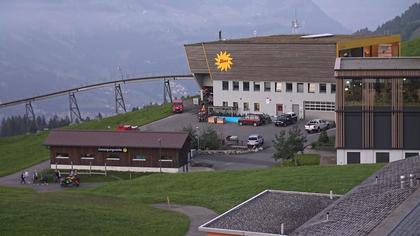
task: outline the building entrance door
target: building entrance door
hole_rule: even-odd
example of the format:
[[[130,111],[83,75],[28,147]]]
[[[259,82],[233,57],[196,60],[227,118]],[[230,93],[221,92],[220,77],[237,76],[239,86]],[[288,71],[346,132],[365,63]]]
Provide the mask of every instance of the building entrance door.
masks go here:
[[[278,115],[282,113],[283,113],[283,104],[276,104],[276,114]]]
[[[299,104],[292,104],[292,110],[295,114],[299,116]]]

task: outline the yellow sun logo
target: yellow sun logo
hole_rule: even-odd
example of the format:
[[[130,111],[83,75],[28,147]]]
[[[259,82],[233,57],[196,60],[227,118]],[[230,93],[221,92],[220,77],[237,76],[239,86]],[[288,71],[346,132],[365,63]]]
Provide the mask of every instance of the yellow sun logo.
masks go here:
[[[215,64],[219,70],[223,72],[223,71],[227,71],[227,70],[231,69],[231,68],[233,64],[232,60],[233,60],[230,54],[225,51],[221,51],[217,56],[215,59]]]

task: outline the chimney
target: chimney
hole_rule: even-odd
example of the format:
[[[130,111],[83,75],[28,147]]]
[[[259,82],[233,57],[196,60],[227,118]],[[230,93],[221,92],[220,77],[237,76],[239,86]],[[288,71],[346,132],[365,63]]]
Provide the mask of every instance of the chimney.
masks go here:
[[[222,39],[222,32],[223,31],[219,30],[219,41],[223,40]]]

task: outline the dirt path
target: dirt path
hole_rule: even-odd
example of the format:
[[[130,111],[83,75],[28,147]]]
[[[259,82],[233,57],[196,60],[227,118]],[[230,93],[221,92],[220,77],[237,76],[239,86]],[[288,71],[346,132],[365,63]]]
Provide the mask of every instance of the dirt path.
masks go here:
[[[0,186],[17,187],[29,187],[39,192],[60,191],[65,190],[58,183],[40,184],[32,184],[32,175],[34,172],[36,170],[40,176],[42,171],[50,167],[50,161],[48,160],[33,166],[27,168],[23,170],[7,176],[0,177]],[[29,175],[30,183],[24,184],[20,184],[20,176],[23,171],[28,171]],[[79,188],[90,188],[95,187],[99,185],[99,183],[82,183]]]
[[[198,227],[208,221],[217,216],[218,214],[211,210],[203,207],[184,205],[174,205],[172,204],[170,208],[169,208],[167,204],[154,204],[153,207],[161,209],[164,209],[173,211],[178,212],[184,214],[188,216],[190,220],[189,230],[187,231],[186,236],[200,236],[207,235],[203,232],[198,231]]]

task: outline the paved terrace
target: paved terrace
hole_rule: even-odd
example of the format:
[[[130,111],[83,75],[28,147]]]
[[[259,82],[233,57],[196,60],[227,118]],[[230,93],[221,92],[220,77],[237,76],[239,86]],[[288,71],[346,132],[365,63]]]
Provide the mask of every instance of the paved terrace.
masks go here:
[[[224,233],[231,232],[241,233],[248,232],[256,232],[270,234],[281,234],[281,224],[284,224],[284,234],[288,234],[328,206],[338,198],[335,194],[331,200],[328,194],[307,193],[270,190],[266,190],[245,202],[200,227],[200,231],[207,231]]]
[[[404,188],[401,190],[400,175],[406,175],[413,174],[420,177],[420,157],[413,157],[406,159],[390,163],[367,179],[307,222],[294,231],[291,235],[340,235],[344,236],[349,235],[368,235],[383,221],[400,206],[404,202],[417,190],[418,186],[410,187],[408,177]],[[409,215],[404,224],[413,226],[412,217]],[[329,212],[329,220],[325,222],[325,215]],[[416,215],[418,209],[410,213]],[[375,177],[378,176],[378,183],[376,183]]]

